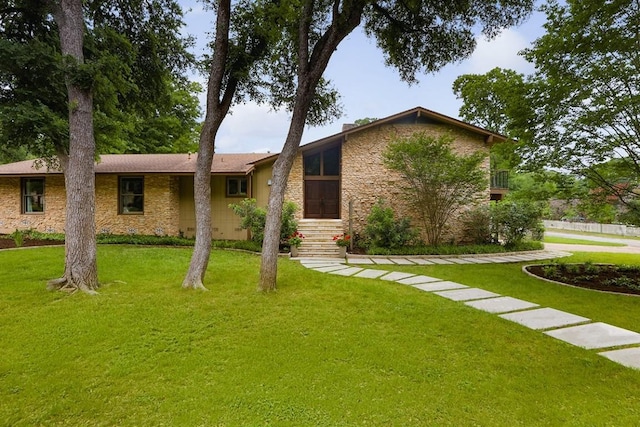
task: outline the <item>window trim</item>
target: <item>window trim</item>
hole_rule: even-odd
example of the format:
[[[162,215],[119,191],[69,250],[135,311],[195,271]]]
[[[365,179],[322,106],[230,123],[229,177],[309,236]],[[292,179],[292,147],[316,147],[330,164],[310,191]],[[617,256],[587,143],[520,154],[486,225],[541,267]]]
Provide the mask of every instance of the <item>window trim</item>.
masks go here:
[[[227,198],[244,198],[249,197],[249,180],[247,175],[236,175],[234,176],[227,176],[225,182],[225,194]],[[239,189],[238,193],[234,194],[230,193],[230,181],[237,181],[237,188]],[[242,193],[240,190],[242,187],[242,181],[245,181],[246,192]]]
[[[145,211],[145,177],[136,175],[131,176],[127,175],[128,176],[118,176],[118,197],[117,202],[119,215],[144,215]],[[140,194],[135,193],[127,194],[127,196],[140,197],[142,198],[142,209],[139,211],[125,211],[123,197],[125,196],[122,192],[122,183],[124,179],[137,179],[141,180],[142,184],[142,193]]]
[[[20,198],[21,202],[20,204],[21,214],[26,215],[43,215],[46,209],[45,188],[46,183],[45,181],[45,177],[21,177],[20,194]],[[42,182],[42,194],[28,195],[26,193],[26,186],[27,182],[36,180]],[[35,197],[41,197],[42,199],[41,203],[42,207],[42,211],[27,211],[27,197]]]

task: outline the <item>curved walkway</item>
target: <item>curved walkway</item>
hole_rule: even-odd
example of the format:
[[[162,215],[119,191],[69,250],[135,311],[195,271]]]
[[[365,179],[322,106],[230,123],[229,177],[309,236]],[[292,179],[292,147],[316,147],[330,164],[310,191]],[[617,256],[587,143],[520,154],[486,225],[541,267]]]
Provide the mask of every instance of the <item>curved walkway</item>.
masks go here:
[[[380,257],[350,256],[346,260],[310,258],[298,259],[303,266],[319,272],[349,277],[376,279],[399,283],[455,301],[463,303],[474,308],[498,315],[502,318],[532,329],[541,331],[547,335],[586,349],[598,349],[600,355],[629,368],[640,369],[640,333],[628,330],[548,307],[541,307],[535,303],[499,294],[459,283],[423,275],[366,268],[367,265],[413,265],[502,263],[534,261],[557,258],[571,255],[566,252],[548,250],[523,254],[510,254],[486,256],[442,257]]]

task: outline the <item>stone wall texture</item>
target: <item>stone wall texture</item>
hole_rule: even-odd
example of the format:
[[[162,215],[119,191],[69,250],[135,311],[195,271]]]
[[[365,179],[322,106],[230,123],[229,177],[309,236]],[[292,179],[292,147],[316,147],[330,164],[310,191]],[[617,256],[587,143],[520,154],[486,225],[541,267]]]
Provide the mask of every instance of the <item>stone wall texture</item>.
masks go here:
[[[178,235],[179,229],[179,177],[164,175],[146,175],[144,183],[144,214],[118,214],[118,175],[97,175],[96,180],[96,233]],[[0,178],[0,200],[7,201],[0,209],[0,233],[10,233],[17,229],[33,229],[41,232],[64,233],[65,209],[66,194],[63,175],[47,175],[45,179],[45,213],[21,214],[21,181],[19,177]]]
[[[386,200],[394,209],[398,217],[410,216],[413,227],[420,227],[417,215],[408,208],[404,194],[405,183],[398,173],[388,170],[383,163],[383,153],[391,140],[400,137],[406,137],[416,132],[424,132],[429,135],[438,136],[449,132],[455,139],[453,146],[455,152],[463,155],[482,150],[488,155],[482,167],[487,171],[487,193],[481,195],[483,199],[489,200],[489,147],[485,144],[482,136],[457,128],[444,125],[430,124],[387,124],[348,135],[342,146],[341,171],[341,217],[345,231],[349,229],[350,222],[355,233],[363,233],[367,219],[373,205],[381,198]],[[302,206],[304,201],[302,155],[299,155],[294,163],[289,179],[287,199],[292,200]],[[458,218],[452,218],[450,230],[444,240],[456,241],[461,238]],[[351,204],[351,221],[349,219]]]

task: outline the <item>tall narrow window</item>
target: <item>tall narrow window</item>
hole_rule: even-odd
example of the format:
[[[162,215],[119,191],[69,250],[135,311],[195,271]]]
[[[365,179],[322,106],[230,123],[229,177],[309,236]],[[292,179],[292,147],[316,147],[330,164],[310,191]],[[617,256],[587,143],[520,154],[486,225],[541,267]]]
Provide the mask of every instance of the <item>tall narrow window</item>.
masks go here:
[[[44,178],[23,178],[21,188],[22,198],[22,213],[44,213]]]
[[[244,176],[240,177],[227,177],[226,184],[226,189],[227,197],[243,197],[247,196],[248,192],[248,184],[247,177]]]
[[[119,177],[119,214],[144,214],[144,177]]]

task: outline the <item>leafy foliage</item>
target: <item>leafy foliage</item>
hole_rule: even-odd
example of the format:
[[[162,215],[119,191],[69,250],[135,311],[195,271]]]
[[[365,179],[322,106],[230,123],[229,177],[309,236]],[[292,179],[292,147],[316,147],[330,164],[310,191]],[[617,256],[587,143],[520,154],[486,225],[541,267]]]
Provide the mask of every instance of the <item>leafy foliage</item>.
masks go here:
[[[542,211],[535,203],[522,201],[517,202],[507,201],[503,201],[491,204],[491,212],[493,232],[503,239],[505,247],[511,247],[520,244],[528,234],[531,234],[534,240],[541,240],[544,229],[541,221]]]
[[[532,48],[525,51],[525,57],[536,65],[536,73],[531,80],[532,88],[529,100],[535,104],[537,118],[534,123],[535,138],[530,138],[527,155],[540,165],[562,167],[583,175],[633,210],[637,209],[635,190],[640,180],[640,112],[637,107],[640,94],[640,64],[637,53],[640,49],[640,41],[636,30],[640,24],[640,4],[636,1],[609,2],[602,0],[586,2],[571,0],[561,4],[552,2],[542,8],[547,14],[546,34],[537,40]],[[619,173],[613,176],[604,175],[598,166],[617,158]]]
[[[240,228],[250,230],[251,240],[261,245],[264,238],[264,231],[267,213],[266,208],[258,207],[256,199],[245,199],[238,204],[230,204],[229,206],[236,215],[240,216],[241,220]],[[281,243],[287,242],[297,231],[298,224],[295,218],[295,214],[298,209],[297,205],[290,201],[284,203],[281,225]]]
[[[186,81],[184,74],[192,59],[185,49],[189,42],[180,35],[182,11],[174,0],[133,1],[122,3],[100,1],[84,2],[84,13],[88,30],[85,34],[85,64],[78,66],[62,59],[56,25],[46,2],[21,0],[0,2],[2,12],[0,23],[0,147],[21,147],[24,151],[14,154],[50,157],[59,153],[66,153],[69,139],[67,118],[68,112],[64,73],[71,72],[71,80],[90,90],[93,94],[95,134],[99,152],[176,152],[192,147],[199,111],[194,91],[196,87]]]
[[[409,137],[397,139],[389,144],[384,154],[385,166],[400,173],[406,182],[405,193],[408,204],[418,213],[427,236],[428,244],[438,245],[452,216],[463,206],[473,204],[483,198],[488,185],[486,171],[481,167],[486,155],[480,151],[467,155],[456,155],[451,148],[453,137],[448,134],[436,137],[421,133],[415,133]]]
[[[391,249],[401,247],[413,241],[417,236],[417,232],[411,227],[410,218],[405,218],[397,219],[394,210],[384,200],[380,199],[372,208],[367,220],[367,224],[364,233],[365,234],[364,245],[369,248],[387,248]]]

